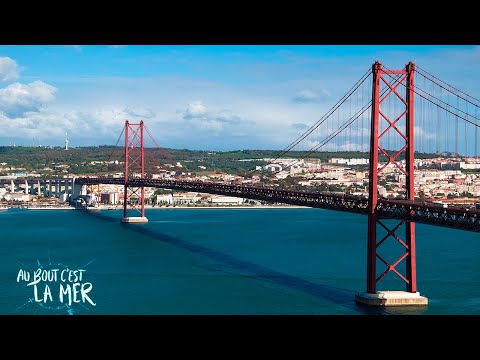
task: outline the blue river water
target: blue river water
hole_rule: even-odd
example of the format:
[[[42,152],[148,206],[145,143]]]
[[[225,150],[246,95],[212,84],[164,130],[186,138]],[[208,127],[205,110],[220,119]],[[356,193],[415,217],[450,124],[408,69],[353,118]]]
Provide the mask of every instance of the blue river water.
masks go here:
[[[94,210],[90,211],[14,209],[0,210],[0,314],[64,314],[83,315],[112,314],[119,315],[142,314],[160,315],[283,314],[287,315],[308,314],[322,315],[413,314],[427,315],[432,314],[480,314],[480,234],[471,232],[417,224],[417,276],[418,292],[429,299],[429,306],[418,308],[397,308],[379,309],[357,305],[354,300],[356,293],[366,291],[366,269],[367,217],[363,215],[307,208],[235,209],[187,209],[147,209],[148,224],[121,224],[120,220],[123,214],[121,210]],[[401,244],[390,237],[378,249],[384,258],[393,263],[403,252]],[[404,290],[404,282],[391,271],[378,285],[378,290]],[[378,262],[379,271],[383,271],[384,265]],[[398,222],[386,222],[392,228]]]

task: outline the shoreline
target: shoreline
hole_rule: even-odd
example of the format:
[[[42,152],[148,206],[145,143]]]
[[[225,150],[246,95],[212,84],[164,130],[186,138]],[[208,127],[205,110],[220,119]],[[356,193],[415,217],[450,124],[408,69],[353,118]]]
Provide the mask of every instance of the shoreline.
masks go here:
[[[186,209],[283,209],[306,208],[311,208],[306,206],[286,205],[257,205],[253,206],[191,206],[159,207],[145,206],[145,210],[163,210]],[[81,210],[83,209],[78,209],[72,206],[47,206],[43,207],[16,207],[0,208],[0,210],[18,209],[33,210]],[[87,210],[123,210],[123,206],[119,206],[115,207],[102,205],[103,206],[84,208]]]
[[[44,206],[46,207],[38,206],[35,206],[31,207],[12,207],[12,209],[14,208],[18,209],[35,210],[75,210],[75,208],[70,206]]]
[[[308,208],[310,207],[291,205],[257,205],[255,206],[189,206],[161,207],[157,207],[145,206],[145,210],[153,210],[186,209],[272,209],[279,208],[283,209],[298,208]],[[109,206],[101,206],[93,208],[88,208],[88,210],[123,210],[123,206],[118,206],[117,208]]]

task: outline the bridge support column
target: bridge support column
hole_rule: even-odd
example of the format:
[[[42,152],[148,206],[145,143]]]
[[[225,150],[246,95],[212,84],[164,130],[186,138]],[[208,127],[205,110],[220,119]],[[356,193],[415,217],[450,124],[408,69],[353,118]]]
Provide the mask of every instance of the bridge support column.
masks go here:
[[[71,201],[75,201],[78,196],[87,194],[87,187],[86,185],[78,184],[75,183],[75,178],[73,178],[72,181],[72,190]]]
[[[147,223],[149,220],[145,217],[144,198],[144,187],[135,186],[135,178],[140,175],[142,180],[144,177],[144,127],[143,120],[138,124],[131,124],[126,119],[125,126],[125,159],[124,182],[124,215],[120,222],[125,223]]]
[[[71,191],[70,199],[69,201],[71,205],[74,201],[74,200],[80,195],[76,193],[75,188],[75,177],[73,177],[72,180],[71,187]]]
[[[72,183],[73,179],[68,178],[66,179],[65,188],[65,192],[67,195],[67,200],[70,204],[71,203],[72,191]]]
[[[378,176],[389,165],[393,166],[406,176],[406,200],[414,200],[414,79],[415,65],[409,62],[404,70],[385,70],[380,63],[375,61],[372,68],[373,77],[371,134],[370,145],[368,223],[367,264],[367,286],[366,293],[358,293],[355,299],[357,303],[378,306],[423,306],[428,304],[428,299],[417,292],[416,277],[415,222],[403,220],[394,227],[387,221],[381,218],[377,207],[378,195]],[[405,285],[405,291],[377,291],[377,283],[390,273],[396,274]],[[401,140],[401,148],[392,150],[385,141],[389,132],[393,136],[399,136]],[[384,250],[385,254],[379,255],[379,247],[390,238],[398,242]],[[381,109],[382,105],[389,96],[398,109]],[[406,166],[402,167],[398,158],[405,151]],[[385,266],[382,272],[377,272],[377,261]],[[393,251],[398,251],[399,245],[403,252],[401,256],[393,255]],[[379,156],[383,158],[379,166]],[[401,233],[404,237],[405,241],[401,239]],[[395,286],[393,282],[388,286]],[[378,230],[384,233],[380,235]]]

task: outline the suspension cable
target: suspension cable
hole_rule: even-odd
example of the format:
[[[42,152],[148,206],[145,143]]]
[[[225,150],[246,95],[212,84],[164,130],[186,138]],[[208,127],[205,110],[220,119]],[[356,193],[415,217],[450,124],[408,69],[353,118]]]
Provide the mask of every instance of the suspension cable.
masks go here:
[[[445,107],[435,102],[416,91],[416,87],[415,89],[414,87],[413,92],[424,99],[439,107],[453,115],[457,116],[461,119],[475,126],[480,127],[480,125],[477,124],[466,118],[461,116],[456,113],[454,113]],[[454,106],[447,104],[451,107],[452,107],[458,111],[466,114],[466,115],[474,117],[474,116],[454,107]],[[425,91],[422,91],[427,94],[428,94],[428,96],[432,97],[442,102],[442,101]],[[405,87],[407,85],[401,84]],[[461,98],[464,100],[469,101],[463,98]],[[386,74],[390,76],[392,75],[388,74]],[[473,104],[471,105],[473,105],[477,105]]]
[[[108,163],[113,157],[115,150],[117,150],[117,147],[120,140],[125,130],[125,125],[124,125],[120,134],[117,140],[115,145],[112,150],[112,151],[107,159],[108,159],[97,172],[96,174],[98,177],[103,170],[105,165],[106,167],[106,164],[108,168]]]
[[[480,100],[474,97],[447,83],[436,77],[417,65],[416,64],[416,69],[420,69],[421,70],[420,73],[420,75],[422,71],[429,75],[433,78],[455,90],[468,97],[480,102]],[[479,105],[475,104],[470,102],[472,105],[479,107]],[[430,79],[429,80],[440,86],[442,86]],[[467,101],[468,103],[469,101],[466,99],[462,98],[462,99]],[[426,75],[422,74],[424,76],[428,78]],[[445,90],[449,91],[448,89]]]
[[[335,138],[346,128],[356,120],[364,113],[371,108],[371,101],[370,101],[365,105],[349,120],[327,137],[312,148],[307,153],[304,157],[308,156],[322,147]],[[403,76],[400,74],[395,74],[396,77],[392,83],[394,86],[396,81],[398,83]],[[285,166],[288,167],[293,165],[300,161],[298,158],[293,161]],[[386,88],[380,93],[380,98],[388,92],[388,88]]]
[[[270,161],[270,164],[274,162],[284,155],[284,154],[288,152],[302,141],[316,129],[320,125],[328,119],[331,115],[334,112],[347,100],[370,75],[371,70],[368,70],[344,96],[323,116],[303,134],[294,141],[278,154],[274,159]]]

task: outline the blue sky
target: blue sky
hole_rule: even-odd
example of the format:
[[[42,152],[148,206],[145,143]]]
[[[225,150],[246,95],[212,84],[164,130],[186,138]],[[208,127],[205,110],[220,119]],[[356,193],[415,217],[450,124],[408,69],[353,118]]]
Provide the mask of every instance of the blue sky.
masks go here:
[[[163,147],[214,150],[261,149],[282,149],[298,136],[305,125],[310,126],[325,114],[361,77],[377,59],[390,69],[402,68],[411,60],[429,72],[469,94],[480,98],[480,46],[374,45],[322,45],[312,46],[290,45],[227,45],[130,45],[126,46],[80,45],[66,46],[62,45],[36,46],[19,45],[15,46],[0,46],[0,145],[63,145],[67,130],[70,146],[101,145],[115,145],[126,119],[134,121],[143,119],[158,144]]]

